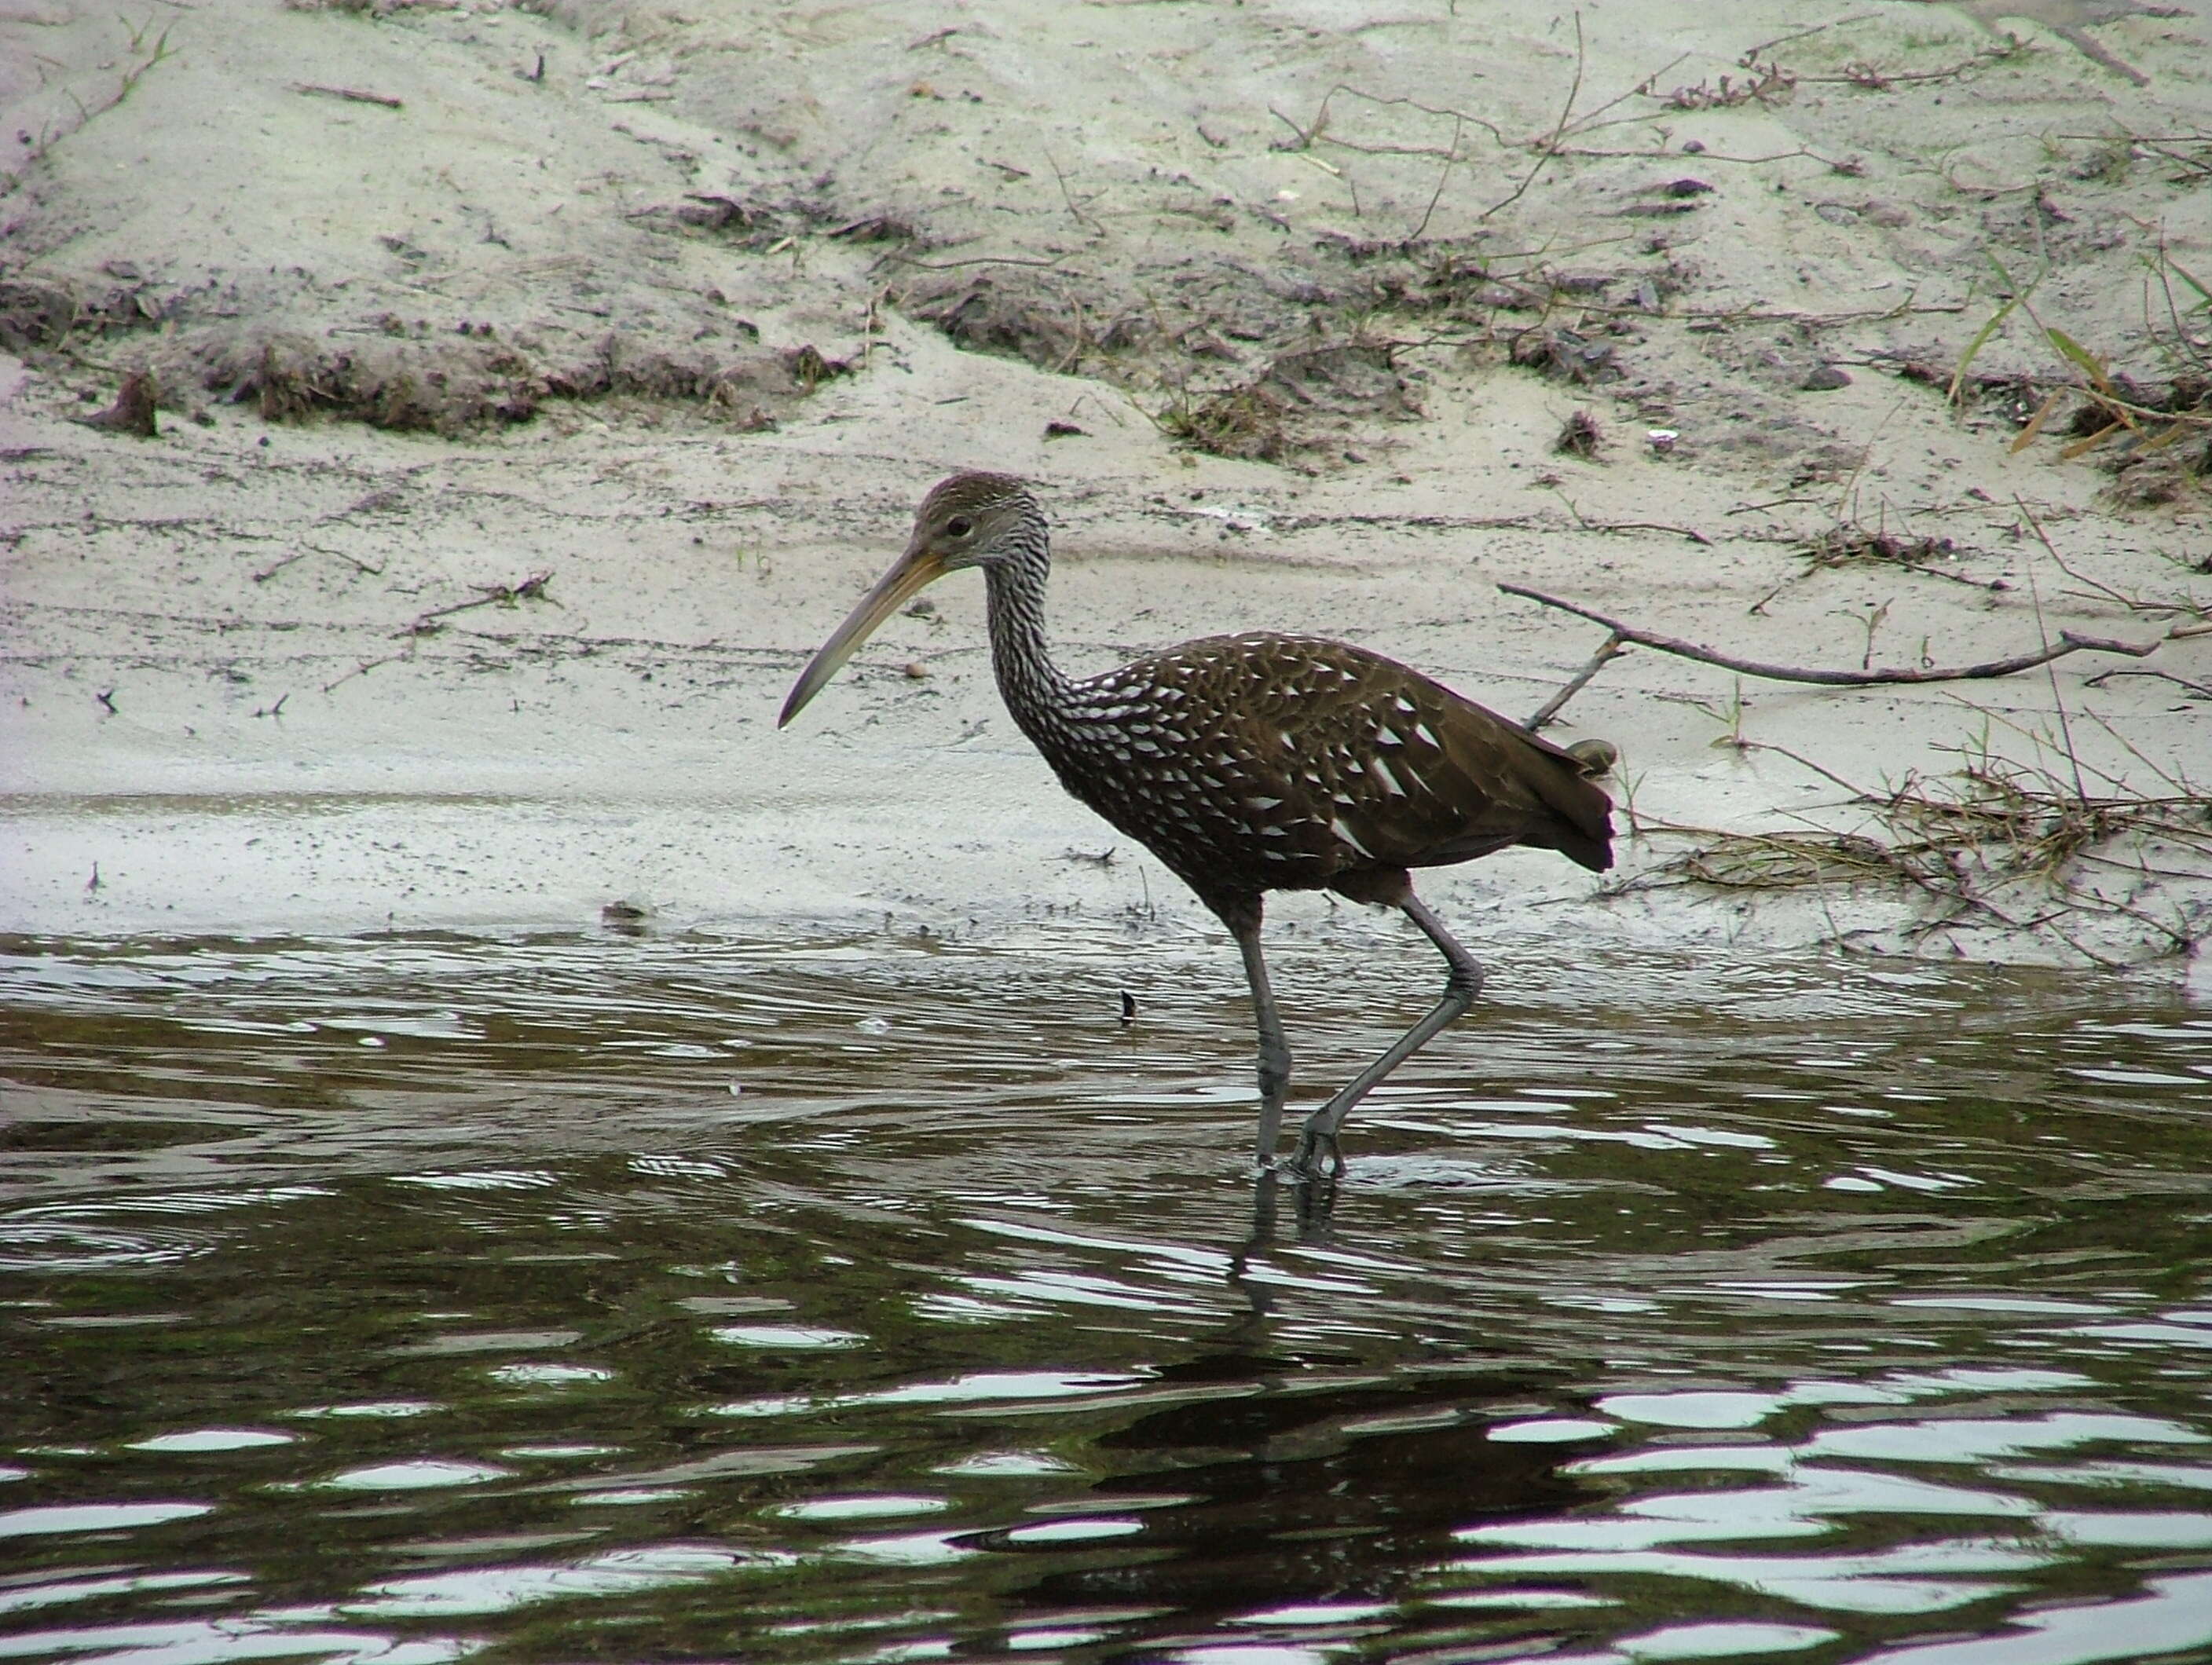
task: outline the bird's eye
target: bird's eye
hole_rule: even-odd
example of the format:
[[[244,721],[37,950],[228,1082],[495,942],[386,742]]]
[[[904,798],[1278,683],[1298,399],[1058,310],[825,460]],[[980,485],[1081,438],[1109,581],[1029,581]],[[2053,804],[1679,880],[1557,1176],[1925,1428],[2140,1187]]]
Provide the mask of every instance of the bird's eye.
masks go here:
[[[972,520],[965,516],[956,516],[946,523],[945,530],[948,535],[956,538],[967,537],[974,530]]]

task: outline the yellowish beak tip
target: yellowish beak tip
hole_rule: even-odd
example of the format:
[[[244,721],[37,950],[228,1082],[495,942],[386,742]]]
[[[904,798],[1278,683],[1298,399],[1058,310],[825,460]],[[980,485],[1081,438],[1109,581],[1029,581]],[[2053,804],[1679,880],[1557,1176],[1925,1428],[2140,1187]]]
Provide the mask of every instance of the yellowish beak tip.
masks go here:
[[[779,730],[788,725],[874,629],[903,601],[946,571],[941,558],[912,546],[858,605],[804,668],[787,696],[776,723]]]

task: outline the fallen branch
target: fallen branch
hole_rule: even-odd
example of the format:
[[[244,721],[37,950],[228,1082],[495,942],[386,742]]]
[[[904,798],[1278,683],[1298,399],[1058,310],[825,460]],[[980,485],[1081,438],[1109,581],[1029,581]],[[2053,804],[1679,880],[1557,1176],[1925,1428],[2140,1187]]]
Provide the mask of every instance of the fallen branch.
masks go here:
[[[1457,159],[1457,150],[1463,130],[1463,123],[1456,119],[1452,139],[1436,185],[1423,216],[1409,234],[1408,242],[1417,242],[1424,237],[1441,198]],[[1316,158],[1307,158],[1322,167],[1328,167]]]
[[[255,584],[264,583],[309,554],[321,554],[338,559],[353,567],[357,573],[366,576],[380,576],[385,569],[382,566],[373,567],[344,552],[318,544],[302,544],[289,554],[280,558],[268,566],[248,574]]]
[[[1682,537],[1701,546],[1712,546],[1714,539],[1694,528],[1674,524],[1646,521],[1612,522],[1599,522],[1584,520],[1577,510],[1576,516],[1581,529],[1599,533],[1613,533],[1644,531],[1667,533]]]
[[[2074,568],[2062,556],[2039,520],[2017,493],[2013,499],[2024,520],[2060,570],[2076,581],[2087,586],[2103,598],[2118,603],[2132,613],[2190,614],[2203,621],[2208,609],[2191,597],[2178,599],[2148,599],[2131,596]]]
[[[1452,156],[1455,151],[1440,151],[1433,147],[1362,144],[1340,139],[1328,133],[1331,113],[1329,105],[1340,92],[1382,107],[1408,106],[1430,115],[1453,118],[1457,132],[1468,124],[1484,128],[1501,147],[1510,143],[1497,125],[1480,116],[1452,107],[1430,106],[1411,97],[1388,97],[1373,94],[1340,82],[1324,95],[1311,122],[1304,127],[1272,106],[1269,111],[1297,136],[1294,140],[1271,142],[1270,150],[1300,152],[1322,141],[1363,154]]]
[[[1863,172],[1863,166],[1854,158],[1832,158],[1802,147],[1796,150],[1755,156],[1741,156],[1707,149],[1689,153],[1698,164],[1724,163],[1758,165],[1803,158],[1816,161],[1837,173],[1855,177]],[[1575,159],[1654,161],[1666,163],[1674,154],[1663,149],[1603,149],[1570,147],[1559,149],[1557,155]]]
[[[360,89],[317,84],[295,83],[295,90],[301,94],[325,96],[351,101],[372,104],[395,110],[404,108],[403,100],[398,98]]]
[[[919,260],[892,252],[884,254],[880,263],[908,266],[924,270],[943,271],[988,265],[999,265],[1060,270],[1065,266],[1066,257],[1042,258],[1019,257],[981,257],[963,260],[935,262]]]
[[[1607,628],[1622,641],[1763,678],[1832,686],[1856,686],[1993,678],[2033,668],[2079,651],[2112,653],[2140,659],[2155,652],[2160,642],[2137,644],[2061,632],[2061,644],[2027,654],[1959,667],[1906,667],[1851,670],[1785,666],[1751,660],[1628,624],[1591,609],[1521,586],[1501,582],[1501,592],[1582,617]]]
[[[1842,73],[1828,75],[1802,75],[1796,77],[1796,83],[1807,85],[1831,84],[1855,86],[1865,90],[1881,91],[1899,86],[1937,82],[1961,78],[1977,68],[2006,62],[2023,50],[2017,41],[1982,49],[1967,59],[1941,69],[1913,72],[1883,72],[1861,61],[1844,64]],[[2064,36],[2064,31],[2054,24],[2052,31]]]

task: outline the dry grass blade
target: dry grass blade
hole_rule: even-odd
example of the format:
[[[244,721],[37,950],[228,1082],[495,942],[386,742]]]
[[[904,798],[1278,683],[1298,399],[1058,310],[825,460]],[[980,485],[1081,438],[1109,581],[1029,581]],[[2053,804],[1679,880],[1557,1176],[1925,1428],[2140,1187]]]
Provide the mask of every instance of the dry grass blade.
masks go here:
[[[2115,421],[2063,448],[2059,454],[2062,460],[2073,460],[2103,444],[2106,441],[2126,429],[2130,424],[2122,421]],[[2011,448],[2015,453],[2032,441],[2034,436],[2033,432],[2025,432]],[[2178,426],[2167,434],[2152,442],[2153,447],[2161,446],[2181,431]]]
[[[2032,444],[2065,397],[2064,390],[2055,390],[2049,394],[2008,447],[2008,453],[2016,454]]]

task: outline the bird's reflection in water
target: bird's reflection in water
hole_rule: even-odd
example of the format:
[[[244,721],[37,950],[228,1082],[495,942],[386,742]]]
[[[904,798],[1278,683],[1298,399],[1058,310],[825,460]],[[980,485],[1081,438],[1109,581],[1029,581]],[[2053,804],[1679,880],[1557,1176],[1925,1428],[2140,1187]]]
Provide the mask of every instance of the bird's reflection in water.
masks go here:
[[[1307,1247],[1328,1243],[1338,1188],[1325,1181],[1285,1182],[1271,1170],[1255,1176],[1249,1232],[1230,1251],[1226,1282],[1248,1304],[1204,1349],[1158,1370],[1158,1382],[1185,1393],[1097,1441],[1121,1471],[1091,1487],[1086,1516],[1133,1523],[1113,1564],[1046,1573],[1020,1595],[1041,1611],[1084,1610],[1104,1603],[1158,1613],[1158,1619],[1126,1619],[1111,1631],[1115,1644],[1167,1643],[1223,1623],[1247,1626],[1255,1644],[1268,1639],[1268,1613],[1285,1613],[1285,1639],[1324,1640],[1316,1619],[1338,1613],[1349,1632],[1419,1606],[1426,1577],[1452,1559],[1452,1531],[1473,1522],[1552,1517],[1591,1500],[1591,1486],[1564,1474],[1558,1445],[1492,1439],[1492,1428],[1516,1418],[1528,1398],[1547,1391],[1535,1372],[1485,1357],[1455,1361],[1435,1372],[1380,1377],[1326,1344],[1298,1338],[1276,1311],[1285,1285],[1259,1264],[1279,1241]],[[978,1547],[1019,1550],[1003,1533]]]
[[[1224,1346],[1162,1369],[1160,1382],[1191,1389],[1191,1397],[1151,1412],[1097,1441],[1124,1471],[1093,1486],[1085,1518],[1132,1523],[1116,1548],[1144,1551],[1098,1565],[1049,1571],[1022,1591],[1019,1600],[1048,1611],[1112,1604],[1156,1609],[1160,1618],[1114,1631],[1122,1646],[1230,1624],[1260,1625],[1252,1639],[1265,1640],[1264,1614],[1296,1609],[1297,1639],[1313,1640],[1312,1610],[1344,1608],[1346,1621],[1395,1615],[1401,1626],[1454,1553],[1453,1531],[1473,1523],[1553,1518],[1594,1498],[1593,1486],[1565,1474],[1559,1445],[1492,1439],[1491,1429],[1514,1416],[1510,1403],[1540,1389],[1527,1372],[1498,1372],[1468,1360],[1468,1373],[1391,1380],[1346,1368],[1348,1361],[1267,1346],[1255,1335],[1252,1347]],[[981,1547],[1019,1550],[1003,1533]]]
[[[1228,1282],[1246,1294],[1255,1311],[1265,1311],[1268,1298],[1265,1285],[1253,1283],[1249,1276],[1250,1256],[1274,1242],[1278,1231],[1281,1182],[1276,1170],[1269,1169],[1255,1176],[1250,1232],[1231,1255]],[[1307,1245],[1328,1243],[1338,1193],[1337,1181],[1325,1176],[1310,1176],[1292,1181],[1297,1241]]]

